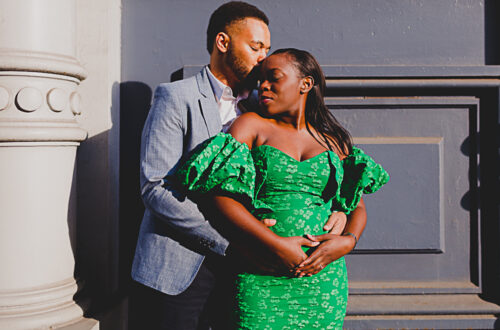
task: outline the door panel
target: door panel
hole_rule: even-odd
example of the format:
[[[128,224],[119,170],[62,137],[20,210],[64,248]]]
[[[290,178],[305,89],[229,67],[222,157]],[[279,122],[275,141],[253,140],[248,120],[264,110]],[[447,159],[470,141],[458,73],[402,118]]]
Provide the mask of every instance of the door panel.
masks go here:
[[[477,127],[470,127],[470,118],[477,117],[478,101],[475,97],[444,97],[402,98],[327,98],[328,105],[338,119],[352,134],[356,143],[385,168],[391,176],[390,182],[374,195],[364,195],[368,213],[368,224],[356,250],[346,258],[348,266],[351,294],[400,294],[413,292],[426,293],[471,293],[480,291],[478,283],[472,283],[471,278],[477,278],[477,274],[471,274],[470,261],[478,262],[478,257],[471,254],[470,211],[464,203],[464,197],[476,183],[469,180],[470,166],[476,164],[463,152],[471,133],[475,134]]]

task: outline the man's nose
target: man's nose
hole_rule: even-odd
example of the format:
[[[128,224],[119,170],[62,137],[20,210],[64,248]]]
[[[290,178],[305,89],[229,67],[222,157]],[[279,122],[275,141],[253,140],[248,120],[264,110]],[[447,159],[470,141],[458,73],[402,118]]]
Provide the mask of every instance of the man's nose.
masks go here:
[[[258,62],[259,63],[260,63],[266,58],[267,54],[265,50],[263,49],[259,52],[259,56],[257,60]]]

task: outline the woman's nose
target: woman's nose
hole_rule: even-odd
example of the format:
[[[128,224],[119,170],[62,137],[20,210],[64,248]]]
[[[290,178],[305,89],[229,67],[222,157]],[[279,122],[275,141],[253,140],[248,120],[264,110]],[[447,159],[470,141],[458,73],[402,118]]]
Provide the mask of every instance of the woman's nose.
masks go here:
[[[265,91],[269,90],[269,82],[266,80],[262,81],[261,79],[259,87],[260,90],[267,90]]]

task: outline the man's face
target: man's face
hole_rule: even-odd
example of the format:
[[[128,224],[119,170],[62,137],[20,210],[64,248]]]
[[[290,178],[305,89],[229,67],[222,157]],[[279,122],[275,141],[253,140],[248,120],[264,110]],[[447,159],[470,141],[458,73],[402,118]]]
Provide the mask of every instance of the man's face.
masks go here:
[[[242,82],[246,80],[256,65],[257,65],[265,58],[270,48],[270,33],[266,24],[260,20],[253,18],[246,18],[243,20],[235,22],[228,27],[228,33],[230,40],[225,59],[226,64],[231,70],[237,81]]]

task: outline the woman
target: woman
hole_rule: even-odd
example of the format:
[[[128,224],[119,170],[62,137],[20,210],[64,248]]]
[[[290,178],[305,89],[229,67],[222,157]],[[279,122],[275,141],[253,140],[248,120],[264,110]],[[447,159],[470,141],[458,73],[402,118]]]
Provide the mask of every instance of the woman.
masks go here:
[[[193,194],[211,194],[217,207],[227,220],[252,240],[256,240],[275,255],[279,264],[292,271],[287,274],[277,275],[248,270],[239,273],[236,280],[235,327],[249,329],[342,328],[347,300],[347,275],[343,256],[353,249],[365,226],[366,218],[361,194],[374,192],[389,180],[387,173],[368,156],[352,145],[349,133],[332,116],[323,101],[325,82],[320,66],[308,52],[293,49],[277,50],[262,63],[259,91],[260,114],[246,113],[234,122],[228,134],[221,133],[205,142],[176,173],[182,184]],[[352,212],[343,235],[324,234],[322,226],[333,211]],[[270,229],[258,221],[265,218],[276,219],[276,225]]]

